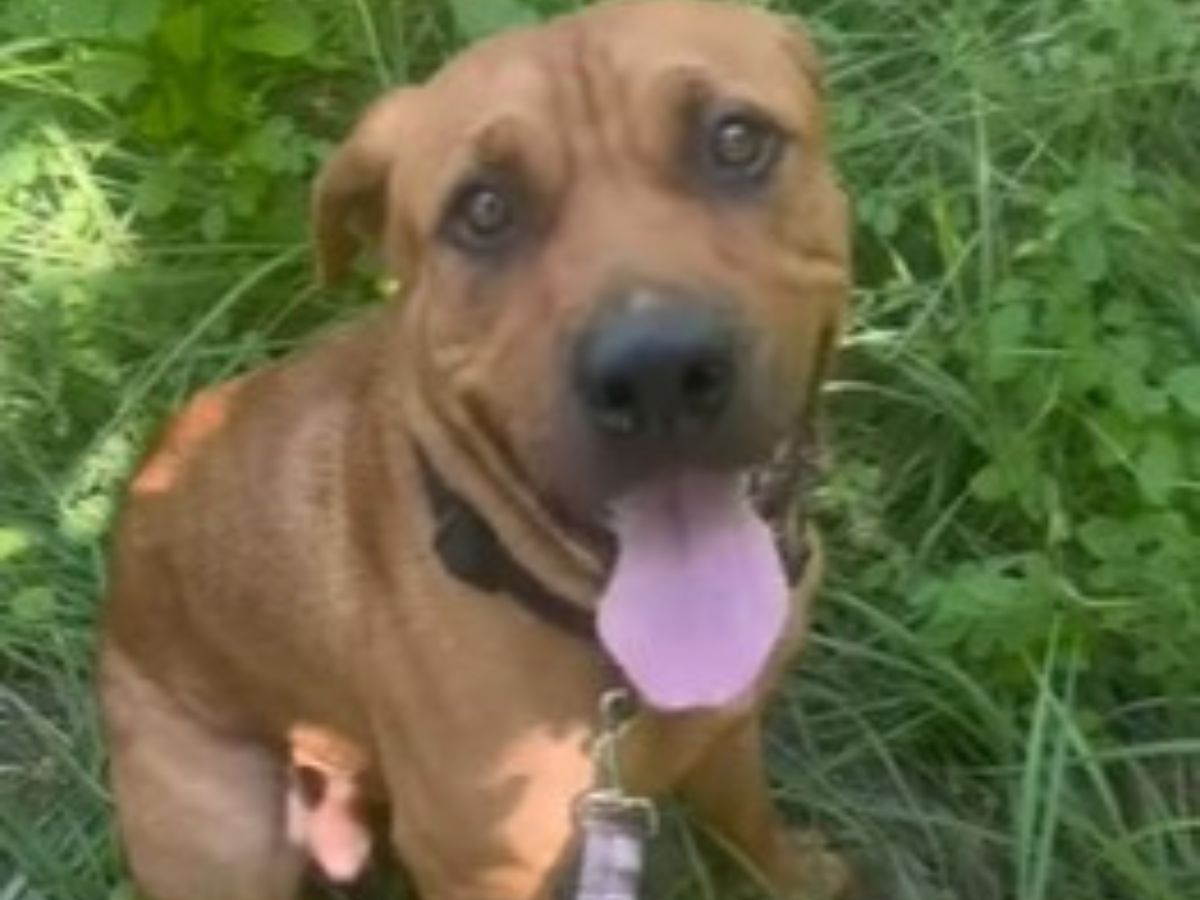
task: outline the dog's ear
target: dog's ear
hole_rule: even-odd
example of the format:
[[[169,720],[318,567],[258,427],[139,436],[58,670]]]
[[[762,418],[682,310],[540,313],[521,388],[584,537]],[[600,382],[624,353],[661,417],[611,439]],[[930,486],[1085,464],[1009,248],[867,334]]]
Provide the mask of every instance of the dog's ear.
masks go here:
[[[380,240],[388,223],[389,179],[401,143],[414,125],[419,88],[402,88],[388,94],[373,104],[362,117],[349,137],[339,146],[318,175],[312,195],[312,224],[319,280],[327,286],[343,277],[362,245]]]

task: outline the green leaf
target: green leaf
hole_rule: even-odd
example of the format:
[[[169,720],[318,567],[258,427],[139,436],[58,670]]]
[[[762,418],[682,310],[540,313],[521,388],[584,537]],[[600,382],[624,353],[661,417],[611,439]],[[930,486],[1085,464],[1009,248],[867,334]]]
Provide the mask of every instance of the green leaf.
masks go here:
[[[1114,354],[1110,359],[1109,385],[1116,407],[1134,421],[1143,421],[1151,415],[1162,412],[1165,405],[1165,399],[1162,392],[1149,385],[1142,374],[1144,367],[1127,363],[1118,355]]]
[[[56,600],[53,590],[47,586],[35,586],[19,590],[12,598],[10,602],[10,611],[16,620],[29,624],[42,624],[51,620],[55,612]]]
[[[1054,608],[1054,578],[1050,562],[1036,555],[1024,561],[1023,572],[1014,572],[994,561],[962,564],[947,576],[927,581],[917,589],[914,602],[924,613],[923,634],[936,646],[961,649],[967,656],[982,660],[996,660],[1019,657],[1045,637]]]
[[[1068,251],[1077,273],[1083,281],[1093,283],[1103,280],[1109,269],[1108,255],[1103,233],[1096,227],[1081,227],[1072,236],[1068,243]]]
[[[176,169],[165,167],[159,167],[147,174],[136,188],[134,197],[137,210],[147,218],[157,218],[167,213],[176,204],[181,188],[181,177]]]
[[[1129,556],[1133,548],[1128,538],[1128,529],[1115,519],[1105,516],[1096,516],[1087,520],[1078,530],[1077,535],[1084,549],[1098,561]]]
[[[150,67],[144,58],[134,54],[115,51],[99,53],[80,62],[74,69],[73,75],[77,87],[88,95],[124,100],[137,88],[146,82]]]
[[[1083,548],[1098,561],[1113,563],[1135,563],[1156,547],[1169,545],[1181,539],[1178,533],[1187,531],[1186,525],[1181,525],[1170,512],[1118,518],[1108,516],[1094,516],[1086,520],[1076,533]]]
[[[70,3],[46,3],[46,26],[49,33],[55,37],[78,38],[100,38],[106,35],[111,14],[111,0],[76,0]]]
[[[228,192],[227,207],[233,216],[244,219],[250,218],[257,212],[270,183],[270,176],[256,165],[244,167],[233,179]]]
[[[114,0],[109,22],[109,32],[111,36],[122,40],[135,41],[143,39],[153,31],[161,12],[162,0]]]
[[[1031,306],[1026,302],[1013,302],[998,307],[989,314],[987,321],[987,347],[990,360],[990,377],[999,381],[1011,380],[1025,370],[1027,365],[1024,349],[1032,327]]]
[[[1182,467],[1182,456],[1178,444],[1170,434],[1160,430],[1151,433],[1136,462],[1136,472],[1139,483],[1147,500],[1156,504],[1161,504],[1167,501],[1172,490],[1181,477]]]
[[[31,142],[22,142],[10,146],[10,148],[0,152],[0,184],[13,187],[22,187],[32,182],[37,178],[42,154],[38,146]]]
[[[228,229],[228,217],[226,211],[220,206],[210,206],[201,217],[200,229],[205,239],[215,244],[226,236]]]
[[[1011,490],[1008,481],[1002,468],[992,462],[979,470],[971,481],[970,486],[971,493],[978,499],[985,502],[997,502],[1010,496]]]
[[[112,495],[97,493],[72,501],[60,511],[59,530],[68,539],[82,543],[94,540],[105,531],[112,505]]]
[[[188,64],[198,63],[204,58],[206,49],[208,25],[205,9],[202,5],[193,5],[182,9],[166,17],[161,24],[160,31],[161,38],[168,51],[181,62]]]
[[[278,58],[295,58],[309,53],[316,44],[317,32],[311,15],[301,8],[277,6],[273,8],[263,20],[234,32],[229,38],[231,44],[241,50]]]
[[[454,17],[457,30],[461,37],[470,42],[508,28],[536,24],[539,18],[533,10],[516,0],[449,0]]]
[[[1007,304],[994,311],[988,318],[988,338],[994,348],[1009,349],[1022,346],[1031,327],[1031,308],[1027,305]]]
[[[881,238],[889,238],[895,236],[900,227],[900,214],[896,206],[889,197],[880,192],[866,192],[857,203],[858,207],[858,218],[870,225]]]
[[[25,530],[12,526],[0,527],[0,564],[18,556],[32,546],[33,542],[29,534]]]
[[[1189,366],[1177,370],[1167,379],[1166,387],[1171,397],[1191,415],[1200,417],[1200,366]]]
[[[255,113],[248,110],[245,104],[247,94],[237,81],[237,72],[228,66],[211,71],[203,92],[202,108],[211,112],[205,119],[204,124],[210,129],[210,133],[224,134],[231,120],[240,119],[239,126],[243,125],[248,117],[256,117]]]
[[[305,139],[290,120],[276,116],[268,120],[249,134],[240,149],[245,159],[254,163],[256,167],[269,172],[298,175],[305,166]]]

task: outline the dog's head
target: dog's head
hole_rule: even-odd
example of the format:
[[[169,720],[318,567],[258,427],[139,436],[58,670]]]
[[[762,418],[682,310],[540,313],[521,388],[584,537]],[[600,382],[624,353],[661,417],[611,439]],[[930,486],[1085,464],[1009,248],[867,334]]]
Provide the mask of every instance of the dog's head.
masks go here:
[[[505,451],[540,488],[574,507],[599,502],[668,466],[735,467],[757,462],[811,402],[837,333],[848,281],[845,207],[826,154],[819,71],[812,46],[799,30],[757,10],[709,3],[657,3],[606,5],[538,29],[501,36],[462,55],[424,87],[400,90],[378,102],[326,167],[316,190],[316,224],[325,274],[338,275],[354,250],[356,228],[378,242],[390,267],[406,282],[409,313],[423,336],[409,352],[421,352],[433,385]]]
[[[396,91],[373,107],[322,172],[315,194],[316,231],[324,274],[336,278],[364,238],[373,241],[406,288],[407,354],[457,424],[487,442],[540,496],[580,517],[602,518],[623,497],[646,494],[686,473],[733,473],[761,461],[811,407],[837,337],[849,285],[846,205],[827,155],[819,62],[801,29],[757,9],[712,3],[658,1],[601,5],[537,28],[500,35],[466,52],[423,86]]]

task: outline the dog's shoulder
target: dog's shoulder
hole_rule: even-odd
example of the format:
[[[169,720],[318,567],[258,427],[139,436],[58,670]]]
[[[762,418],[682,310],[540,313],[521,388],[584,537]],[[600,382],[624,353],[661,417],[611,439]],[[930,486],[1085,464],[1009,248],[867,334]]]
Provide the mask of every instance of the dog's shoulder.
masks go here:
[[[369,314],[330,330],[308,345],[269,364],[196,392],[164,425],[133,475],[129,492],[135,497],[160,495],[178,487],[183,474],[201,460],[237,445],[258,446],[277,463],[302,450],[313,432],[333,430],[368,391],[380,358],[383,329],[378,315]]]

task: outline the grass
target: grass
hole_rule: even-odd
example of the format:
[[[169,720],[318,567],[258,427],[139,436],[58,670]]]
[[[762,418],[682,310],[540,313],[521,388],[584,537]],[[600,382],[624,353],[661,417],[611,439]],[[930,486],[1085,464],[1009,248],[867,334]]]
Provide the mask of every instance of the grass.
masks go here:
[[[780,799],[798,823],[819,823],[861,859],[888,900],[1186,900],[1200,895],[1200,513],[1200,144],[1200,9],[1170,0],[810,0],[803,8],[828,56],[839,157],[857,204],[857,319],[829,399],[833,460],[817,502],[835,557],[811,650],[773,709],[770,751]],[[0,899],[122,897],[90,690],[92,632],[112,497],[155,421],[193,389],[279,353],[378,294],[369,282],[333,297],[311,288],[301,220],[307,180],[318,159],[380,84],[423,75],[477,30],[568,6],[556,0],[393,4],[363,0],[314,0],[303,8],[208,0],[202,28],[185,0],[81,0],[62,16],[54,4],[17,0],[0,11]],[[679,825],[662,855],[655,897],[714,896],[710,847]]]

